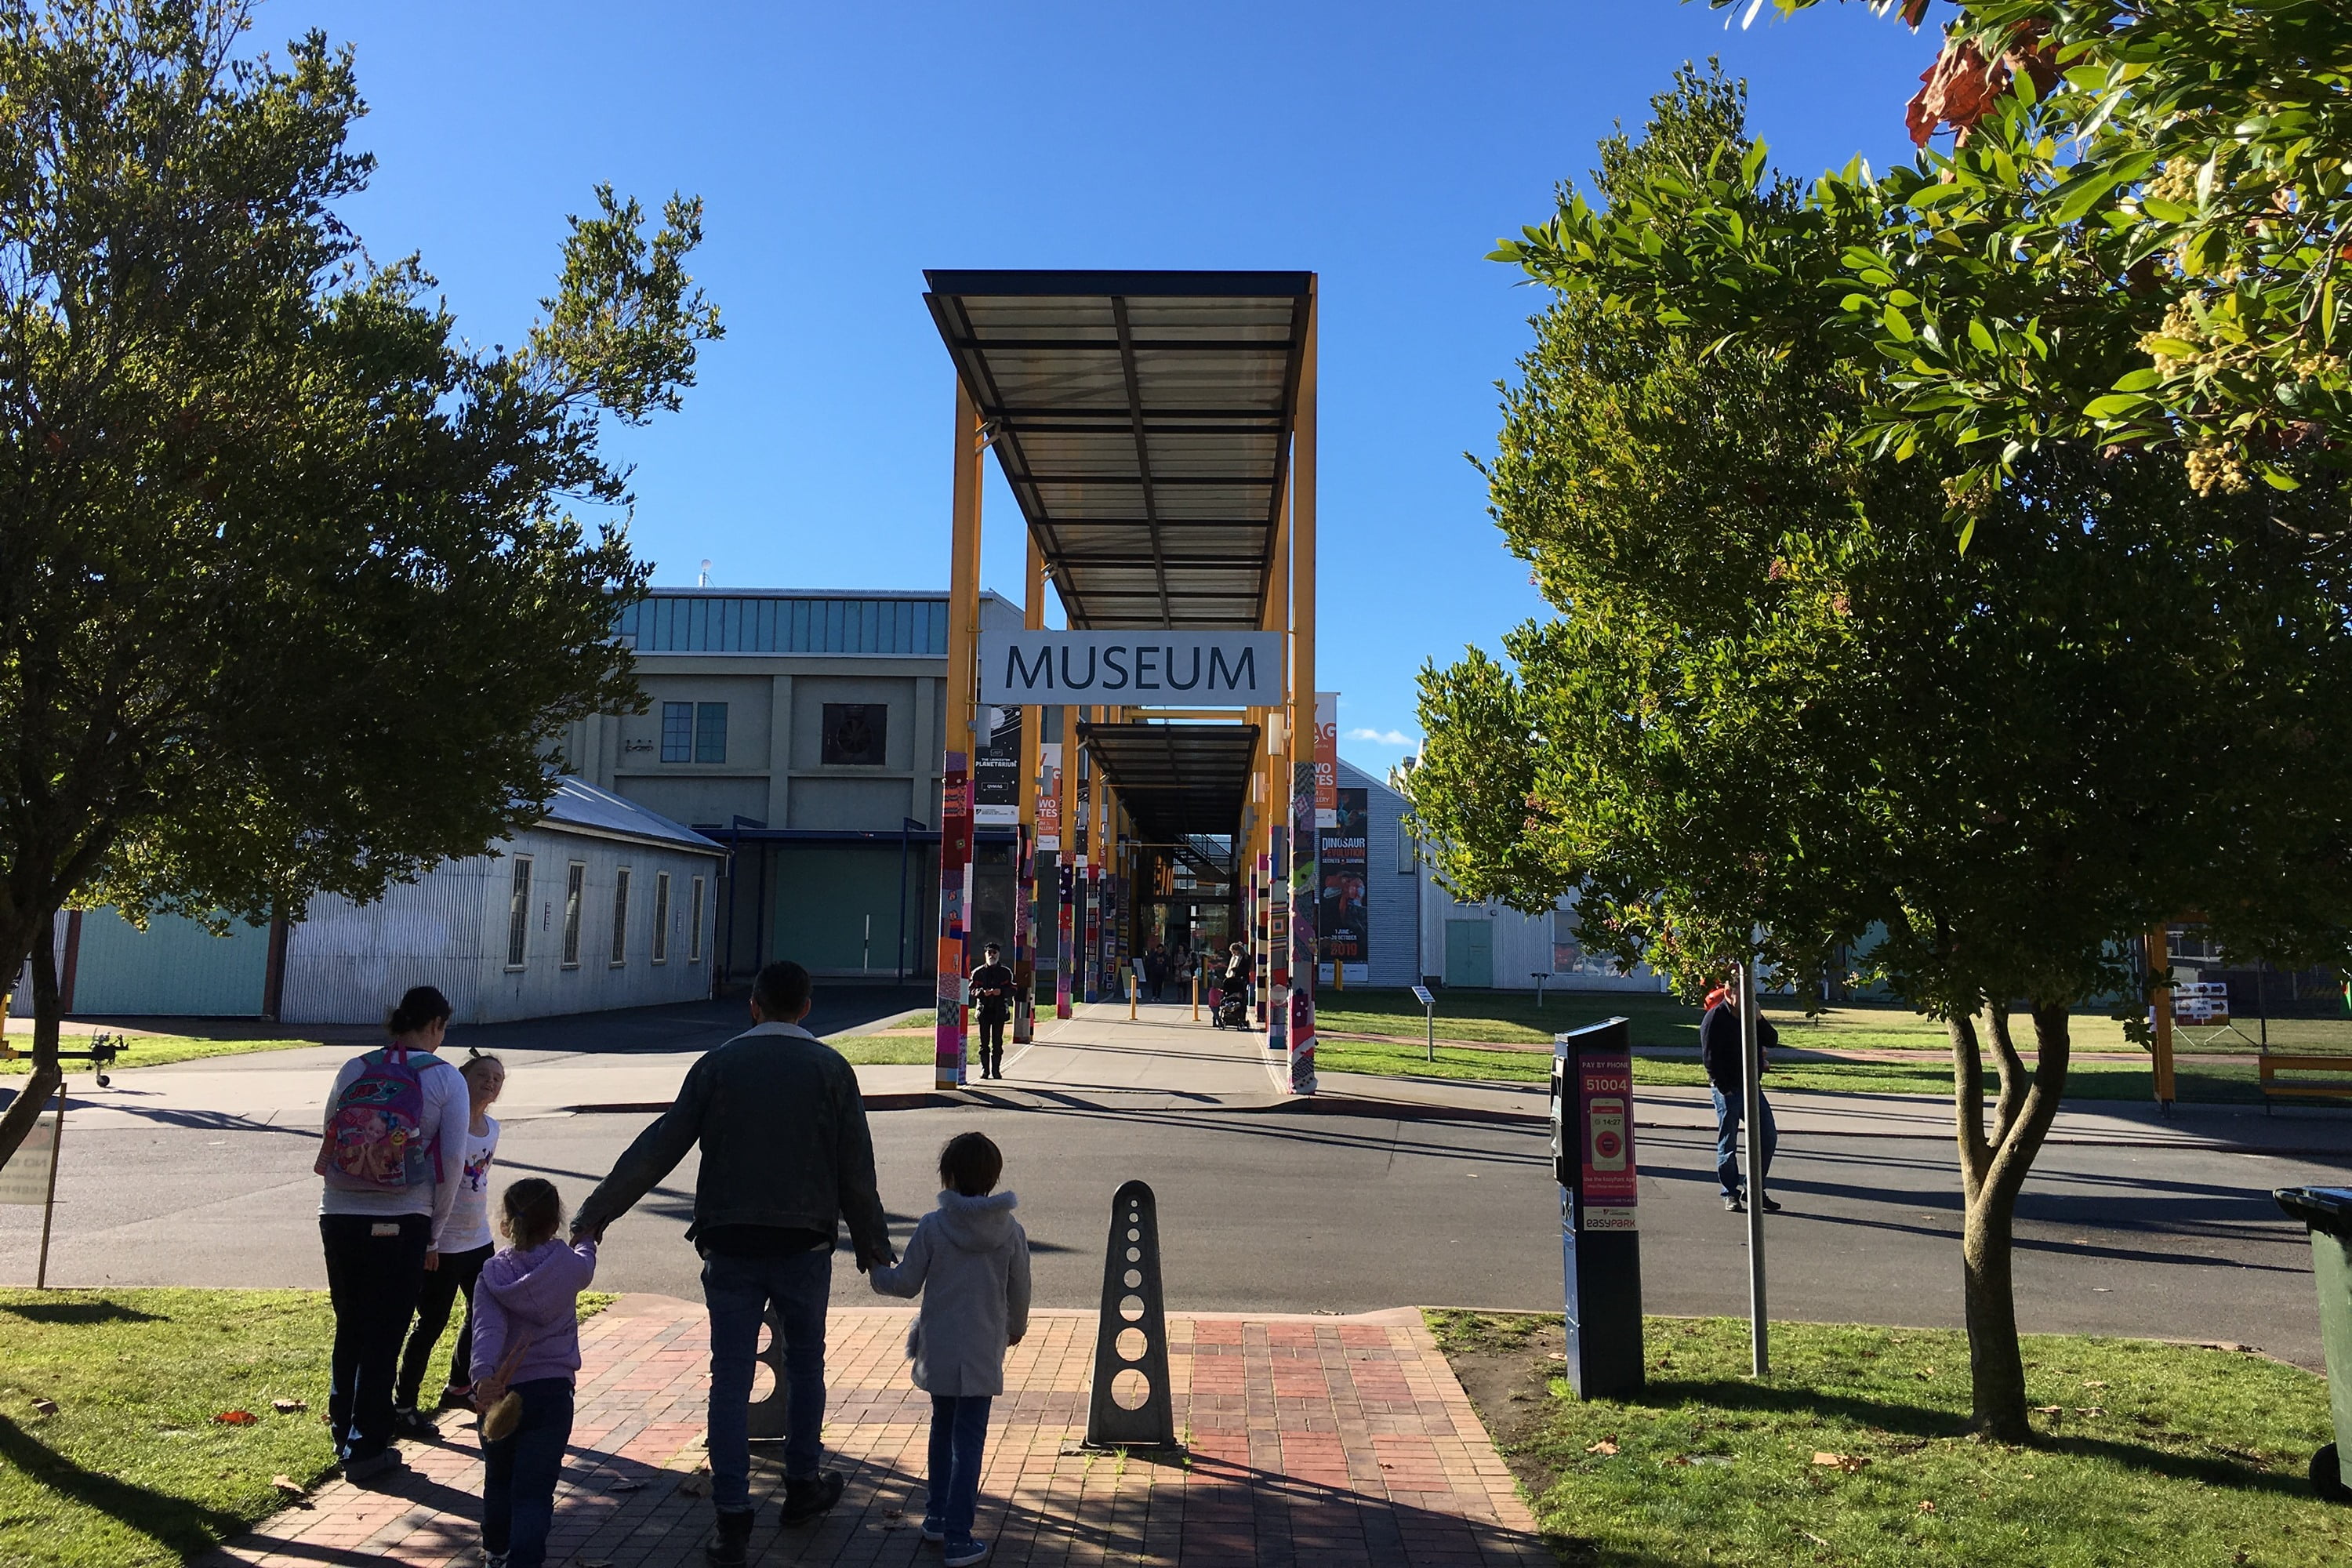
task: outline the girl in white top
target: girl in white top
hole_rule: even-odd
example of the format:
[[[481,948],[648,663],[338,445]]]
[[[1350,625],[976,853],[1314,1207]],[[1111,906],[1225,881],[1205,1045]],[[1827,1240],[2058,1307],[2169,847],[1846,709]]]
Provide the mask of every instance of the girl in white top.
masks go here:
[[[438,1435],[436,1423],[417,1408],[422,1386],[436,1348],[461,1293],[467,1304],[439,1405],[444,1409],[468,1407],[471,1394],[470,1360],[476,1285],[482,1267],[495,1253],[488,1202],[488,1173],[499,1136],[499,1123],[487,1113],[502,1093],[507,1070],[499,1058],[471,1050],[458,1068],[467,1087],[469,1119],[456,1199],[443,1230],[440,1255],[426,1275],[402,1360],[394,1396],[394,1428],[401,1436],[428,1439]]]

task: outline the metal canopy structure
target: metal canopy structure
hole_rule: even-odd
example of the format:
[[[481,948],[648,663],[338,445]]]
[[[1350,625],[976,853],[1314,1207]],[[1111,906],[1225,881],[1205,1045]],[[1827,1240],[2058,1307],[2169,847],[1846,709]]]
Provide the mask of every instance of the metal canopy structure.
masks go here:
[[[1139,723],[1081,724],[1078,734],[1100,764],[1143,842],[1174,847],[1192,837],[1234,835],[1248,795],[1260,731],[1255,725]]]
[[[1255,630],[1265,625],[1311,315],[1313,275],[1307,272],[1137,272],[927,270],[927,301],[1075,629],[1150,626]]]

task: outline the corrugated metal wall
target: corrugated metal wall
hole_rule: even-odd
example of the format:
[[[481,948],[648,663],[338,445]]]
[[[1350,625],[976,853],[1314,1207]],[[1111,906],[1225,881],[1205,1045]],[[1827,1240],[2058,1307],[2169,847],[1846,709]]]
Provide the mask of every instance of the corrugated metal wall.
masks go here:
[[[409,984],[433,984],[448,994],[460,1022],[488,1022],[689,1001],[708,995],[719,858],[562,833],[541,827],[510,840],[504,854],[454,862],[364,908],[339,900],[320,900],[289,938],[281,1017],[287,1022],[374,1023]],[[529,856],[532,868],[523,964],[508,969],[509,911],[515,858]],[[562,963],[569,868],[576,860],[585,868],[577,965]],[[662,963],[653,961],[653,918],[659,876],[670,876],[669,927]],[[623,867],[631,872],[622,963],[611,962],[615,889]],[[698,959],[691,955],[693,879],[703,879],[702,949]]]

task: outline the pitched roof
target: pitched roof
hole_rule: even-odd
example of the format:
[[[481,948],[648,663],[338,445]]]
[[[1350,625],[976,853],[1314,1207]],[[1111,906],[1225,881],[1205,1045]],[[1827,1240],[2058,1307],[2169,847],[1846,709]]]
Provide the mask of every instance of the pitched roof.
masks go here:
[[[725,847],[637,803],[595,786],[575,775],[561,775],[538,827],[669,846],[684,851],[725,856]]]

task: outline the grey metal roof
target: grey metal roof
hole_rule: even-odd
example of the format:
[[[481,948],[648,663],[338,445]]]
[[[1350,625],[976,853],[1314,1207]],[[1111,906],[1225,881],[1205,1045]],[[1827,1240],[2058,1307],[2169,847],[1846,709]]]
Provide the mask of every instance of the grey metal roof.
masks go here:
[[[928,270],[928,302],[965,386],[993,435],[993,450],[1045,558],[1073,629],[1136,626],[1257,629],[1264,613],[1304,356],[1313,278],[1309,272],[1114,272]]]
[[[603,837],[614,837],[672,846],[685,851],[724,856],[726,847],[697,832],[636,803],[568,774],[560,777],[539,826],[560,831],[569,829]]]

